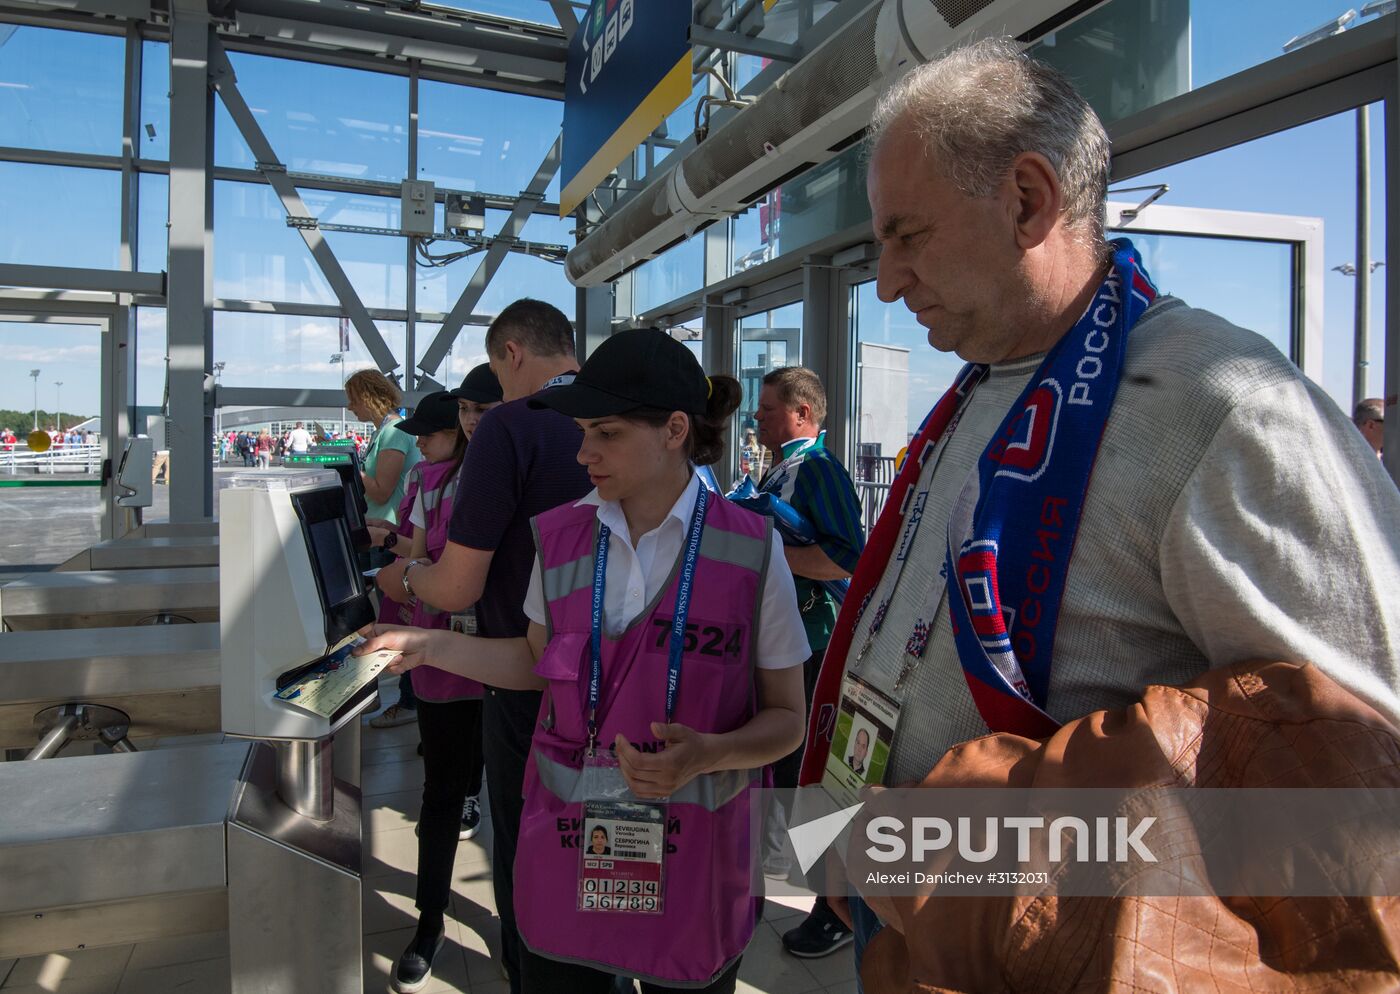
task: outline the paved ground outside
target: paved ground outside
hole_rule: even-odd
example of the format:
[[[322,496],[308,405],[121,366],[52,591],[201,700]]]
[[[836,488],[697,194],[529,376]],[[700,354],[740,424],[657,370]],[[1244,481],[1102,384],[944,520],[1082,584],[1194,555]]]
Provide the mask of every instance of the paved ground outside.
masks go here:
[[[23,572],[25,567],[56,565],[100,541],[100,488],[91,486],[23,487],[4,486],[10,481],[36,478],[0,475],[0,574]],[[169,521],[169,488],[162,484],[154,486],[154,504],[143,511],[143,522]],[[217,519],[218,481],[238,471],[243,467],[223,466],[214,470],[214,512]],[[73,480],[92,480],[96,478],[73,474]],[[45,480],[54,479],[45,475],[37,478]]]

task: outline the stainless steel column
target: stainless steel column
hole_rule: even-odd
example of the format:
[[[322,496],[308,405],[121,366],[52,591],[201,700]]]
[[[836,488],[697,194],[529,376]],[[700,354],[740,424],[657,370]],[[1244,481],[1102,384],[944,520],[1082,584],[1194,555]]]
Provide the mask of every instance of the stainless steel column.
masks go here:
[[[169,412],[165,441],[170,453],[170,520],[178,522],[212,518],[212,409],[204,381],[211,370],[213,285],[212,267],[213,204],[212,155],[214,126],[208,60],[212,36],[207,0],[171,0],[171,60],[169,220],[167,299]]]
[[[228,921],[232,994],[363,994],[360,795],[356,788],[329,780],[330,748],[277,750],[269,743],[254,744],[227,827]],[[320,796],[320,783],[330,784],[335,792],[328,819],[320,822],[287,807],[278,792],[301,777],[301,788]]]
[[[333,750],[333,770],[335,779],[352,785],[357,788],[361,786],[362,725],[359,717],[343,726],[332,738]]]
[[[276,792],[279,798],[292,810],[317,822],[328,822],[334,814],[334,779],[332,765],[332,750],[330,740],[306,741],[305,740],[273,742],[277,760]]]

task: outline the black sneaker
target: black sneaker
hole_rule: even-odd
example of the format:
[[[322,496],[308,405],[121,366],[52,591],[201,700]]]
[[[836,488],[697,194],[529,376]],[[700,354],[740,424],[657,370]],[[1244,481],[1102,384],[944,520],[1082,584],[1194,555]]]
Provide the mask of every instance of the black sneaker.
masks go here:
[[[431,977],[432,963],[445,941],[445,928],[441,927],[434,932],[425,934],[421,929],[398,960],[392,980],[393,989],[400,994],[415,994],[426,987]]]
[[[466,798],[461,819],[461,825],[459,833],[459,840],[465,841],[474,837],[480,828],[481,820],[481,813],[478,798],[473,796]]]
[[[792,955],[802,958],[820,958],[835,952],[853,941],[853,933],[831,914],[820,914],[814,911],[798,926],[782,935],[782,946]]]

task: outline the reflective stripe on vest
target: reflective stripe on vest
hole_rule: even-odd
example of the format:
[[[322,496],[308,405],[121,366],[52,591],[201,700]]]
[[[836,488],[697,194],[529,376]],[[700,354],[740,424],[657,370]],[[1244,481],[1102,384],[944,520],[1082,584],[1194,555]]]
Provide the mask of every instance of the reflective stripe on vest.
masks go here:
[[[762,538],[755,538],[709,526],[701,536],[700,557],[739,567],[763,575],[768,559],[768,543]],[[592,551],[576,559],[542,571],[542,595],[546,602],[554,602],[591,586],[595,555]]]
[[[423,508],[426,515],[436,510],[441,504],[445,503],[450,505],[455,494],[458,477],[454,475],[444,486],[423,493]]]
[[[699,555],[703,558],[736,566],[763,575],[768,559],[768,548],[767,535],[757,538],[708,526],[702,536]]]
[[[735,769],[700,775],[669,796],[669,803],[693,804],[713,813],[738,796],[756,780],[759,771]],[[565,803],[582,803],[585,799],[583,787],[583,771],[552,759],[544,750],[535,747],[533,754],[540,782],[550,793]]]
[[[542,592],[546,601],[551,602],[564,598],[577,591],[591,587],[595,556],[591,551],[582,557],[545,570],[542,574]]]

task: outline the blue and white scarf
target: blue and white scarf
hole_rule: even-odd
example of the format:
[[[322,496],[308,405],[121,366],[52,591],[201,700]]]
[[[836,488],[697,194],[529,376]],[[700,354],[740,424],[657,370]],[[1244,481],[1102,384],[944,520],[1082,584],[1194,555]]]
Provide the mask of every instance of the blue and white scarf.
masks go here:
[[[1131,242],[1114,240],[1112,268],[1080,321],[1050,351],[988,445],[950,515],[945,573],[950,578],[948,599],[956,648],[973,699],[990,729],[1035,736],[1051,734],[1059,725],[1045,713],[1057,624],[1068,569],[1090,479],[1121,376],[1129,332],[1158,294]]]

